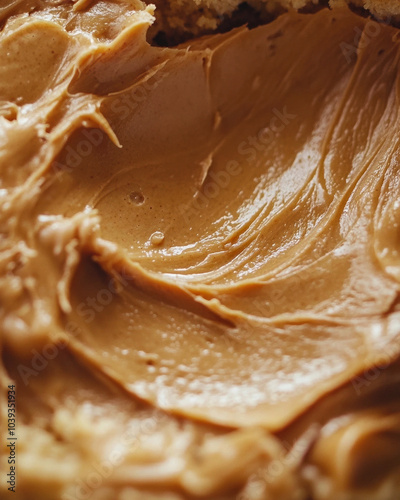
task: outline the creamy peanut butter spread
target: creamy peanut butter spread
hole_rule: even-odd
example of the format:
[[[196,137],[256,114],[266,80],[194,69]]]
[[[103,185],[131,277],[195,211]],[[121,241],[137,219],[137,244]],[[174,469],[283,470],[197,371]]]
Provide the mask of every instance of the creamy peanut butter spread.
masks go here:
[[[267,25],[250,30],[244,27],[190,41],[175,48],[158,48],[147,43],[146,32],[153,19],[153,8],[129,1],[81,1],[77,2],[7,1],[0,8],[0,162],[1,440],[1,498],[65,500],[204,499],[234,500],[363,499],[395,500],[400,498],[400,303],[399,46],[397,29],[351,13],[347,7],[307,14],[288,12]],[[15,494],[7,483],[7,387],[16,384],[17,416],[17,474]]]

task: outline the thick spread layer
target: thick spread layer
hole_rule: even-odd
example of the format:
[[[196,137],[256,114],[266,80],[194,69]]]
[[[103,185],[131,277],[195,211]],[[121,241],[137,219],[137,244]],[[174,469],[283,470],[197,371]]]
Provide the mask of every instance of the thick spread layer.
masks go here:
[[[151,10],[133,11],[131,2],[78,2],[74,9],[41,3],[33,13],[10,18],[0,34],[2,77],[0,84],[1,265],[2,426],[6,421],[6,389],[11,380],[17,382],[19,431],[18,498],[92,498],[137,498],[292,499],[363,498],[395,499],[399,492],[400,399],[399,218],[398,132],[400,119],[398,98],[399,52],[396,29],[357,17],[346,10],[323,10],[314,15],[286,14],[267,26],[203,38],[172,50],[150,47],[145,41]],[[6,447],[2,441],[2,460],[6,463]]]

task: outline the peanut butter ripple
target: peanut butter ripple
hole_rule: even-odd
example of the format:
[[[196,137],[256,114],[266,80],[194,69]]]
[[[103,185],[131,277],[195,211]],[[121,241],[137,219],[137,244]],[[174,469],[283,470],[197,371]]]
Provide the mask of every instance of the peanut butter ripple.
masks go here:
[[[16,383],[18,406],[18,484],[13,499],[156,499],[260,500],[397,499],[400,492],[400,337],[399,136],[399,50],[397,29],[356,16],[346,8],[324,9],[313,15],[289,12],[267,25],[204,37],[173,48],[155,48],[146,42],[146,31],[153,21],[152,8],[126,1],[12,3],[0,9],[5,24],[0,35],[1,80],[0,85],[0,184],[1,423],[7,425],[7,385]],[[1,462],[6,468],[8,452],[2,442]],[[3,473],[1,488],[11,497]]]

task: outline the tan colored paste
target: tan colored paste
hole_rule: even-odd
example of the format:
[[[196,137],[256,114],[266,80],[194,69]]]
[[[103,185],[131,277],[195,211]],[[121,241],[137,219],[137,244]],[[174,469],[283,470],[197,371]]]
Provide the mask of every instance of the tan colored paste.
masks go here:
[[[37,2],[15,3],[5,11],[0,41],[0,260],[2,425],[6,426],[7,384],[17,384],[18,432],[18,473],[16,498],[27,499],[247,499],[363,499],[396,500],[400,492],[400,302],[399,49],[397,29],[356,16],[346,9],[322,10],[315,14],[286,13],[268,25],[205,37],[175,48],[154,48],[146,43],[146,32],[153,19],[151,8],[135,11],[133,2],[101,1],[79,5]],[[8,453],[2,440],[2,469]],[[1,487],[8,494],[3,473]]]

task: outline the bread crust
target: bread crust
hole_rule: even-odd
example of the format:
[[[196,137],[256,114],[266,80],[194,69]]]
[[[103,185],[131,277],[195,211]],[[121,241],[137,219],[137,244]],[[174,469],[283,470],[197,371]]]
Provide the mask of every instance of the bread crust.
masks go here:
[[[260,24],[265,22],[288,10],[303,10],[311,12],[327,5],[332,7],[338,4],[348,4],[351,8],[355,8],[363,15],[369,15],[379,20],[396,24],[400,21],[400,0],[248,0],[244,2],[240,0],[152,0],[156,7],[156,22],[150,33],[152,38],[161,32],[168,44],[174,44],[185,39],[214,32],[226,28],[252,21],[256,17]]]

